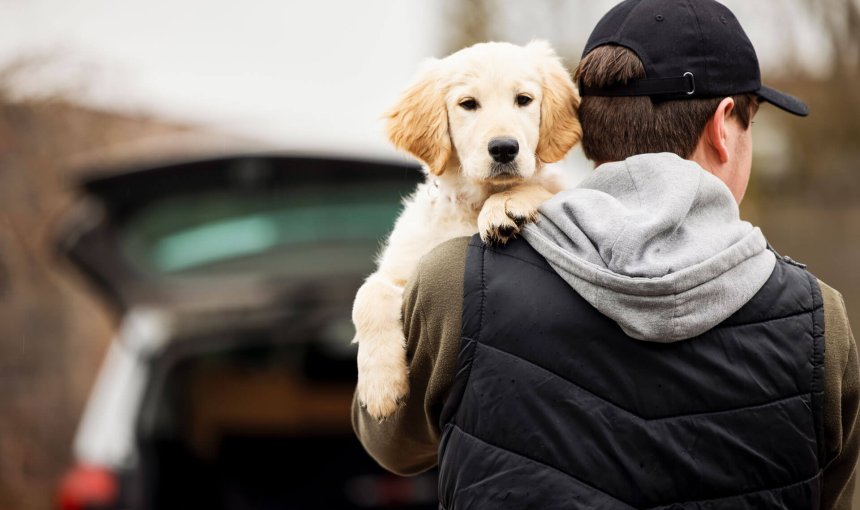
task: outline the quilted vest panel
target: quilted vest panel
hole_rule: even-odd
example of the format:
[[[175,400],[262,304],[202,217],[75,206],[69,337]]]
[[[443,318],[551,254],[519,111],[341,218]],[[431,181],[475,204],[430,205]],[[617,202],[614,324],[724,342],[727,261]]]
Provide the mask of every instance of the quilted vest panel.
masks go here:
[[[465,276],[462,336],[458,375],[441,417],[439,504],[445,509],[702,508],[817,508],[820,495],[824,351],[823,303],[816,279],[802,268],[779,259],[769,280],[751,301],[717,327],[700,336],[669,345],[629,339],[615,322],[599,313],[566,284],[526,242],[519,239],[501,248],[485,247],[476,236],[470,243]]]

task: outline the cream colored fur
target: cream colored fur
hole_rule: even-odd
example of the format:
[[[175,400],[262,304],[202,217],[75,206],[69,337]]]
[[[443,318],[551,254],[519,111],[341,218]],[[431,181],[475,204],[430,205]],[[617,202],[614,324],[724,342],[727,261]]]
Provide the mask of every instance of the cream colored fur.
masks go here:
[[[550,46],[544,41],[535,41],[523,47],[505,43],[481,43],[425,65],[417,79],[387,116],[389,138],[397,147],[408,152],[423,162],[428,177],[406,201],[378,261],[378,268],[358,290],[352,314],[359,346],[357,396],[372,416],[382,419],[392,414],[409,389],[401,311],[403,287],[416,268],[421,257],[447,239],[479,233],[485,242],[505,242],[517,233],[524,222],[534,221],[538,206],[556,192],[568,186],[562,172],[543,165],[561,160],[582,136],[576,113],[580,99],[569,75]],[[513,163],[515,175],[493,173],[493,161],[487,146],[493,137],[515,138],[520,149]],[[521,94],[533,99],[528,105],[517,103]],[[469,110],[462,105],[472,99],[478,107]]]

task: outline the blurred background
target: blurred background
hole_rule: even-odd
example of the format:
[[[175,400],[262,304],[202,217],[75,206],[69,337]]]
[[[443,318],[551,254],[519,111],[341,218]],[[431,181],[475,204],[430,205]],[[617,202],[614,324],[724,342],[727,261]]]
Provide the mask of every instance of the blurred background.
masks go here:
[[[230,508],[282,508],[271,503],[283,488],[277,479],[250,490],[245,465],[285,471],[277,459],[302,459],[322,450],[334,460],[318,470],[367,463],[358,451],[351,457],[307,446],[316,442],[351,449],[348,410],[352,372],[348,304],[362,275],[371,270],[373,253],[397,212],[397,202],[420,177],[409,159],[390,150],[379,117],[407,84],[423,57],[440,57],[476,41],[548,39],[573,70],[590,30],[614,0],[561,0],[293,1],[161,0],[114,2],[107,0],[0,0],[0,388],[0,509],[55,509],[63,474],[70,503],[83,490],[105,498],[118,492],[181,493],[154,474],[129,474],[129,466],[150,465],[181,478],[196,469],[209,470],[187,484],[211,487],[212,479],[231,489],[218,500],[235,502]],[[806,100],[813,114],[802,120],[764,106],[756,121],[753,177],[741,215],[762,228],[776,250],[808,265],[816,275],[843,293],[853,324],[860,323],[860,117],[860,0],[725,0],[744,25],[759,54],[765,82]],[[344,508],[432,508],[433,480],[403,482],[364,466],[358,474],[343,473]],[[248,227],[249,218],[266,225],[313,221],[315,232],[264,228],[256,238],[225,244],[223,238]],[[581,177],[590,167],[576,150],[564,164]],[[271,412],[272,402],[291,402],[290,412]],[[107,354],[112,373],[97,377]],[[351,239],[336,238],[350,220]],[[236,452],[260,451],[260,457],[249,459]],[[87,419],[75,437],[88,399]]]

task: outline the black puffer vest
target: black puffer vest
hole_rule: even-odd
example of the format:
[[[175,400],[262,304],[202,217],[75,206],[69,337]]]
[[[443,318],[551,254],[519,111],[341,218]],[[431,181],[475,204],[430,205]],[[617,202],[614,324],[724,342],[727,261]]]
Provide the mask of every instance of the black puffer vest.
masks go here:
[[[703,509],[818,508],[823,454],[822,410],[824,379],[824,332],[822,299],[816,279],[803,269],[780,258],[769,280],[752,300],[717,327],[694,339],[667,344],[638,341],[627,337],[616,323],[599,313],[567,285],[526,242],[518,240],[501,249],[487,248],[476,238],[470,242],[465,275],[462,339],[458,374],[442,415],[440,454],[440,504],[443,509],[499,509],[690,508]]]

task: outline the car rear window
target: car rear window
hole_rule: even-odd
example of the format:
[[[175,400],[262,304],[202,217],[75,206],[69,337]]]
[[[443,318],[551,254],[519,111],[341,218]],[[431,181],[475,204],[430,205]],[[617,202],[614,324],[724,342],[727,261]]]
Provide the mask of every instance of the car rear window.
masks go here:
[[[365,272],[372,268],[373,258],[390,230],[400,210],[402,197],[410,191],[395,185],[377,186],[370,189],[355,187],[335,189],[331,186],[270,190],[213,191],[184,196],[173,196],[152,203],[127,220],[121,230],[121,245],[126,258],[144,272],[167,274],[208,274],[214,272],[238,273],[259,272],[281,275],[299,274],[303,275]]]

